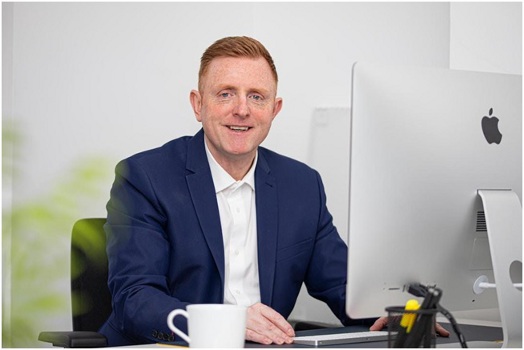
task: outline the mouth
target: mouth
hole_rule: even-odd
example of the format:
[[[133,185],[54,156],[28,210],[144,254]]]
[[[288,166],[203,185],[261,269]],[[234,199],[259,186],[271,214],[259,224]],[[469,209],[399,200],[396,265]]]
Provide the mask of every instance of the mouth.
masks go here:
[[[245,126],[235,126],[229,125],[228,128],[233,131],[244,132],[245,132],[252,128],[251,127]]]

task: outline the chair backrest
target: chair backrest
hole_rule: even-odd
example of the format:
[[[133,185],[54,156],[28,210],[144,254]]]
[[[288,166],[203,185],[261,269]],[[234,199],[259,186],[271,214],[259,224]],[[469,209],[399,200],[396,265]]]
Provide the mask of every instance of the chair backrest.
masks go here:
[[[106,218],[91,218],[78,220],[73,226],[71,246],[71,280],[73,327],[73,331],[98,331],[111,313],[111,295],[107,286],[108,270],[108,263],[106,251],[106,238],[103,226],[106,222]]]

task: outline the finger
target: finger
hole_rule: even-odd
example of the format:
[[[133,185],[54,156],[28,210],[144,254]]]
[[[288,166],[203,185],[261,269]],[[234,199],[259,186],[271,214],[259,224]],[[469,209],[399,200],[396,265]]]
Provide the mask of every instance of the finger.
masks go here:
[[[277,344],[289,343],[293,342],[291,336],[295,334],[292,328],[277,312],[264,305],[260,304],[253,307],[250,314],[248,310],[248,317],[249,319],[248,328],[262,336],[269,338],[273,342]],[[293,334],[290,336],[287,334]]]
[[[438,323],[437,322],[435,327],[437,334],[444,337],[448,337],[450,336],[450,332],[443,327]]]
[[[293,328],[287,321],[284,317],[277,312],[271,308],[265,305],[261,304],[262,305],[261,312],[264,317],[271,321],[271,323],[275,325],[288,336],[291,337],[296,336]]]
[[[272,344],[273,341],[269,338],[254,331],[250,329],[246,329],[246,340],[268,345]]]
[[[372,331],[379,331],[381,330],[387,325],[388,321],[387,317],[380,317],[380,318],[376,320],[369,330]]]
[[[291,344],[293,341],[293,339],[287,336],[279,330],[279,333],[275,332],[271,329],[267,327],[256,327],[252,329],[247,328],[246,333],[246,339],[254,341],[258,343],[265,344],[278,344],[276,345]]]
[[[280,345],[285,343],[289,344],[292,343],[292,338],[288,337],[286,334],[279,330],[278,330],[276,326],[269,323],[257,323],[259,324],[251,325],[247,330],[246,335],[248,339],[264,344],[270,344],[274,343]]]
[[[268,344],[275,343],[280,345],[286,343],[292,343],[293,339],[290,337],[294,336],[294,332],[291,326],[282,316],[272,309],[262,304],[258,303],[248,308],[248,316],[246,324],[247,328],[246,335],[246,339],[258,342],[264,344]]]

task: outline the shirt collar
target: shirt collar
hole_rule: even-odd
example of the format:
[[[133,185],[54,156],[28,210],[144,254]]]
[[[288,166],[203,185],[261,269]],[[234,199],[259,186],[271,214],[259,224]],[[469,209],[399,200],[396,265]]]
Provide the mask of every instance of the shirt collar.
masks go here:
[[[256,166],[258,159],[258,149],[257,151],[253,163],[251,167],[242,180],[237,181],[233,178],[220,166],[211,153],[209,149],[206,140],[205,143],[205,148],[215,188],[216,194],[236,184],[237,188],[244,184],[244,183],[250,186],[253,191],[255,190],[255,180],[254,174]]]

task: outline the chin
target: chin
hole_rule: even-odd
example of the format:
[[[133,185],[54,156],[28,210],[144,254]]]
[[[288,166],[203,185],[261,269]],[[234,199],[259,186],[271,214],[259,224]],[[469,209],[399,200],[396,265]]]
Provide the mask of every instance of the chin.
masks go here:
[[[241,149],[235,148],[237,149],[232,149],[228,152],[232,157],[239,158],[246,157],[254,155],[257,148],[256,147],[254,148],[245,148]]]

